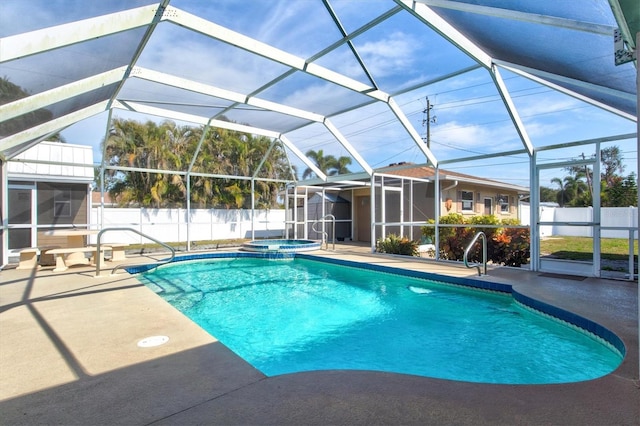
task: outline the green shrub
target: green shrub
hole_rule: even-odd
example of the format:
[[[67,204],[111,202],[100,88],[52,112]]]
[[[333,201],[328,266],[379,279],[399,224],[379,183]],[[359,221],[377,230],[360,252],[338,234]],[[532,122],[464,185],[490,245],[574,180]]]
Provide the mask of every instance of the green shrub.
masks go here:
[[[505,227],[496,228],[472,227],[445,227],[440,230],[440,241],[439,254],[441,259],[462,261],[464,257],[464,251],[476,233],[480,231],[484,232],[487,238],[487,261],[508,266],[519,266],[528,262],[530,257],[529,230],[522,228],[509,228],[509,226],[517,226],[520,222],[516,219],[505,219],[501,220],[492,215],[472,216],[467,219],[459,213],[453,213],[440,217],[440,225],[454,224],[487,225],[497,226],[504,225]],[[469,260],[473,262],[480,262],[482,258],[482,245],[480,242],[470,249]],[[435,228],[426,226],[422,228],[423,235],[435,241]],[[427,222],[433,224],[434,219]]]
[[[464,237],[466,233],[465,228],[457,227],[444,227],[439,229],[440,242],[442,249],[440,252],[440,257],[444,259],[456,259],[457,255],[462,256],[464,252],[464,247],[461,253],[457,241]],[[440,217],[440,225],[461,225],[466,223],[463,215],[459,213],[450,213],[450,214]],[[425,226],[421,228],[424,237],[429,239],[435,243],[435,227]],[[435,224],[435,219],[430,219],[426,222],[429,224]]]
[[[453,260],[462,259],[465,247],[461,243],[467,239],[471,231],[467,228],[463,227],[444,227],[440,229],[440,258],[448,260]],[[466,223],[464,216],[459,213],[451,213],[440,218],[440,225],[462,225]],[[435,228],[426,226],[422,228],[423,235],[435,242]],[[436,220],[430,219],[427,223],[434,224]]]
[[[492,248],[492,253],[493,257],[489,258],[495,263],[510,266],[518,267],[529,262],[530,256],[530,250],[529,229],[517,228],[505,228],[488,243]]]
[[[377,252],[382,253],[416,256],[419,256],[418,247],[418,242],[405,237],[400,237],[394,234],[390,234],[385,238],[378,239],[376,243],[376,248]]]

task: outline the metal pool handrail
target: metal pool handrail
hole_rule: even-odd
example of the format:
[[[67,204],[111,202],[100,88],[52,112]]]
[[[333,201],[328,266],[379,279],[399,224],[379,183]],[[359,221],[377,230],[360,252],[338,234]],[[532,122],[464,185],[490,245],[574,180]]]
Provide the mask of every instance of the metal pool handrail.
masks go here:
[[[486,236],[483,231],[479,231],[474,237],[465,250],[464,255],[464,265],[468,268],[477,267],[479,276],[487,275],[487,241]],[[469,265],[468,260],[468,255],[471,249],[476,242],[479,237],[483,238],[482,239],[483,261],[482,263],[484,268],[484,273],[485,274],[481,273],[480,265],[478,264]]]
[[[312,230],[317,233],[321,233],[323,236],[323,241],[326,245],[326,249],[328,250],[328,233],[324,231],[320,231],[315,228],[315,225],[321,222],[324,223],[324,219],[330,218],[332,222],[333,249],[335,252],[335,224],[336,220],[334,215],[328,214],[316,220],[312,225]]]
[[[172,262],[175,258],[175,249],[167,244],[141,232],[135,229],[126,227],[115,227],[113,228],[103,228],[97,235],[97,243],[96,248],[98,255],[100,252],[101,240],[101,236],[108,231],[131,231],[160,245],[168,249],[171,253],[170,258],[159,261],[152,265],[153,269],[163,264]],[[130,267],[149,266],[149,263],[140,263],[138,264],[123,264],[117,265],[112,269],[111,274],[114,274],[117,269],[121,268]],[[96,258],[96,277],[100,276],[101,266],[101,256],[97,255]]]

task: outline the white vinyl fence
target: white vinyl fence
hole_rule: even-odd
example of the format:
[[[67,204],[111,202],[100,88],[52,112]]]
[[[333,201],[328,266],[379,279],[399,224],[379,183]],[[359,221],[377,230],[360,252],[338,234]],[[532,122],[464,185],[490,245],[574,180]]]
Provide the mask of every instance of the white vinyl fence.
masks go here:
[[[164,242],[183,242],[187,240],[187,231],[188,211],[184,209],[112,208],[105,208],[102,213],[100,207],[93,207],[91,211],[90,223],[99,225],[101,229],[105,228],[122,227],[132,228],[142,233]],[[251,238],[252,221],[251,210],[193,209],[190,214],[190,229],[189,236],[191,241],[202,241],[247,238]],[[285,210],[272,209],[270,210],[255,210],[253,225],[256,238],[278,238],[284,236]],[[131,244],[150,243],[147,239],[132,232],[120,231],[112,231],[104,234],[102,242],[119,242]],[[96,237],[92,235],[92,242],[95,243]]]
[[[588,222],[592,221],[593,215],[593,207],[560,207],[540,206],[540,222]],[[601,210],[601,228],[614,227],[636,228],[636,238],[637,238],[638,214],[636,207],[603,207]],[[553,236],[573,236],[592,237],[592,226],[577,226],[545,225],[540,227],[540,233],[541,237]],[[601,238],[629,238],[629,230],[601,229]],[[521,205],[520,217],[523,225],[530,225],[530,205]]]

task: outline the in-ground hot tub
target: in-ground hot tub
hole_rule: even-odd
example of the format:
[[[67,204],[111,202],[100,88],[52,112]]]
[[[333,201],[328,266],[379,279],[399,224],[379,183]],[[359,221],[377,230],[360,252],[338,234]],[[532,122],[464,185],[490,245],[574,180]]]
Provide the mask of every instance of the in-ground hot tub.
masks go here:
[[[268,240],[254,240],[243,244],[242,249],[247,251],[260,252],[296,253],[300,252],[317,250],[321,248],[321,242],[311,240],[289,239],[270,239]]]

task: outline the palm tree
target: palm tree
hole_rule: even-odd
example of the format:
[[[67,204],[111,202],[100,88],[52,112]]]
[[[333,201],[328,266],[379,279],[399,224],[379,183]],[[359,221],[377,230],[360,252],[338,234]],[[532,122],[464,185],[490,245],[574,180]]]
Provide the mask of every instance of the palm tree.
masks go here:
[[[187,149],[183,146],[189,143],[190,132],[185,128],[178,128],[173,122],[167,121],[159,125],[152,121],[148,121],[144,124],[134,121],[115,119],[113,123],[113,129],[107,140],[107,155],[109,165],[164,170],[175,170],[180,169],[183,163],[183,154]],[[108,188],[112,195],[117,195],[125,203],[135,203],[142,206],[148,206],[152,205],[159,207],[177,203],[184,199],[186,192],[185,184],[178,175],[152,172],[127,172],[111,174]]]
[[[218,129],[209,129],[195,158],[197,146],[203,135],[204,127],[196,128],[177,126],[174,122],[166,121],[160,124],[150,121],[144,124],[134,121],[116,119],[113,123],[113,129],[106,142],[108,165],[164,171],[186,171],[188,166],[193,162],[192,172],[199,174],[191,176],[191,194],[187,194],[186,180],[180,174],[157,172],[115,172],[105,178],[108,190],[125,204],[134,203],[140,206],[164,207],[184,204],[188,196],[201,207],[223,206],[237,208],[250,206],[252,184],[246,179],[223,180],[199,175],[205,174],[251,176],[260,164],[259,176],[274,179],[291,175],[284,149],[271,149],[268,160],[262,161],[272,143],[271,139],[230,130]],[[279,186],[276,182],[257,181],[255,188],[259,206],[268,207],[276,205]]]
[[[330,171],[330,169],[334,168],[337,162],[336,158],[334,156],[330,155],[325,156],[322,149],[317,151],[312,150],[308,150],[305,155],[309,158],[314,161],[319,170],[326,174]],[[311,168],[307,168],[304,172],[302,178],[303,179],[310,177],[315,174]]]
[[[350,171],[347,166],[352,164],[352,160],[350,157],[340,156],[336,161],[332,168],[328,174],[333,176],[336,175],[340,175],[350,173]]]
[[[324,155],[323,150],[314,151],[313,149],[306,152],[307,157],[313,160],[317,167],[324,173],[331,176],[350,173],[350,171],[347,166],[353,163],[351,157],[342,156],[337,159],[332,155]],[[315,173],[308,167],[303,174],[302,179],[312,176]]]
[[[560,188],[557,194],[557,198],[558,204],[562,207],[564,206],[565,198],[564,183],[562,179],[557,177],[552,179],[551,180],[551,184],[556,183],[559,187]]]
[[[588,192],[588,185],[582,180],[584,176],[582,173],[579,173],[574,176],[565,176],[564,181],[564,192],[568,195],[571,205],[576,205],[579,201],[580,197],[584,194]]]

